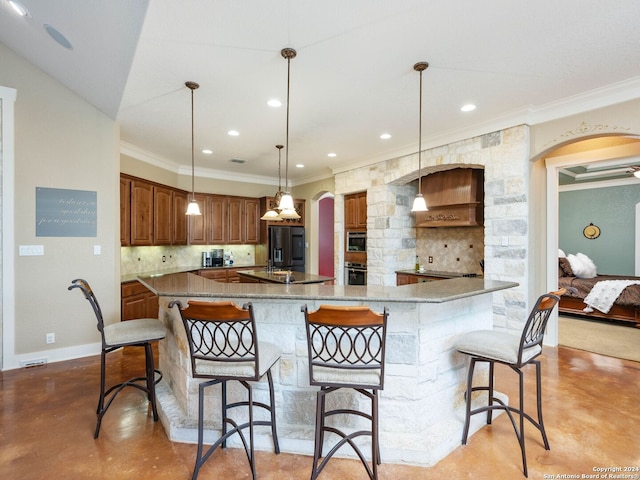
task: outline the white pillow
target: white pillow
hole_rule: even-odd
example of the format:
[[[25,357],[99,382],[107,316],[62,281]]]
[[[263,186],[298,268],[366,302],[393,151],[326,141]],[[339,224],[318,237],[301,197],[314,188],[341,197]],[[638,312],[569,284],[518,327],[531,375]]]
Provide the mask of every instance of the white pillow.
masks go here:
[[[579,278],[593,278],[597,276],[597,271],[596,266],[590,258],[582,253],[575,254],[577,255],[570,254],[566,257],[570,264],[575,276]]]
[[[559,249],[558,254],[559,258],[565,258],[566,256],[565,252],[561,249]]]
[[[577,253],[576,256],[582,261],[585,266],[586,270],[586,274],[581,278],[593,278],[597,276],[597,268],[594,262],[586,255],[582,253]]]

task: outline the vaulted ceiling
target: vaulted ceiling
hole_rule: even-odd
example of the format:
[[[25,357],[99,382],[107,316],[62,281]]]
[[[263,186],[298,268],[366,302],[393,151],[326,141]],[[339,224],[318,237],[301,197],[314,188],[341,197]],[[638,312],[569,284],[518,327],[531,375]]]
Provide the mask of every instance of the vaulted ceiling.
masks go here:
[[[335,172],[417,151],[419,74],[412,69],[417,61],[429,61],[430,67],[423,73],[423,149],[520,123],[535,123],[640,96],[640,28],[640,1],[618,0],[614,3],[586,0],[518,2],[511,0],[456,0],[441,2],[418,0],[181,0],[19,0],[30,13],[26,18],[12,14],[8,0],[0,0],[0,41],[120,123],[123,152],[161,162],[177,170],[191,165],[191,92],[184,85],[187,80],[201,84],[194,94],[196,169],[211,176],[260,182],[273,181],[279,163],[275,144],[285,143],[287,63],[280,53],[283,47],[295,48],[298,56],[291,61],[289,176],[295,184],[320,178]],[[266,105],[269,99],[279,99],[283,105],[277,109]],[[478,106],[472,113],[459,111],[468,102]],[[392,136],[382,141],[382,132]]]

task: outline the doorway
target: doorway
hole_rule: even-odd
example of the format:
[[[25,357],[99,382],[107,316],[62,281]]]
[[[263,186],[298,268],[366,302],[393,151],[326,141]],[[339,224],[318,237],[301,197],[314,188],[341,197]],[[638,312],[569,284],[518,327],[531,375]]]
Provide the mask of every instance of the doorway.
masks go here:
[[[587,138],[564,145],[546,153],[543,157],[546,166],[547,204],[547,291],[557,289],[558,281],[557,277],[560,221],[559,214],[560,192],[571,180],[574,175],[573,183],[579,183],[594,188],[622,185],[637,185],[640,189],[640,182],[626,172],[625,165],[640,163],[640,139],[632,136],[616,136]],[[547,336],[549,345],[557,345],[559,336],[559,323],[557,316],[549,323]],[[636,215],[635,242],[635,252],[628,252],[635,257],[637,263],[640,256],[640,226]],[[611,173],[618,169],[618,174]]]

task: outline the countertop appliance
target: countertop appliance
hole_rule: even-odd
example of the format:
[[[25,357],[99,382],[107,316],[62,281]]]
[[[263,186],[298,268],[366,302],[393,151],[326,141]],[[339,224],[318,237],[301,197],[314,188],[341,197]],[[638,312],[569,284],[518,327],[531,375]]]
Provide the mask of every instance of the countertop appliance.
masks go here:
[[[367,268],[366,264],[350,262],[345,262],[345,285],[367,285]]]
[[[212,264],[211,266],[215,267],[219,267],[223,266],[224,262],[224,250],[222,249],[212,249]]]
[[[294,226],[269,226],[269,260],[274,269],[278,269],[289,270],[301,272],[305,272],[305,234],[304,227]]]

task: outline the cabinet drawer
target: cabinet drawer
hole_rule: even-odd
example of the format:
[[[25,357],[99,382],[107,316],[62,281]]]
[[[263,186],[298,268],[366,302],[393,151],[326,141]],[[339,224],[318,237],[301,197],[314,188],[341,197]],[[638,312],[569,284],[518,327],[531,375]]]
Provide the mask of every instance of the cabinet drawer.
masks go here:
[[[121,285],[121,296],[124,298],[135,295],[139,294],[150,293],[150,292],[144,285],[137,281],[129,282]]]

